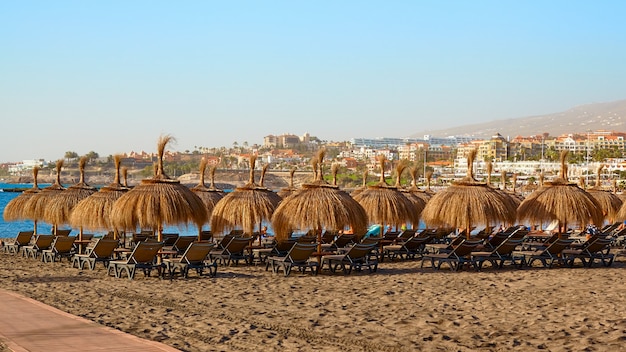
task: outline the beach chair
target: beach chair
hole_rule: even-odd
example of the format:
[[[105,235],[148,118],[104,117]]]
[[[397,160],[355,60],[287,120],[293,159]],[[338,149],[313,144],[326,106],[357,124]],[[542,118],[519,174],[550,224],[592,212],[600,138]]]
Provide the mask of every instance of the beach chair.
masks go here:
[[[161,276],[162,264],[157,264],[157,255],[164,245],[163,242],[150,242],[144,241],[137,244],[126,260],[118,260],[110,261],[107,272],[110,276],[112,272],[116,278],[121,278],[125,272],[132,281],[134,277],[137,269],[141,269],[145,276],[150,276],[151,271],[156,268],[159,272],[159,276]]]
[[[522,244],[523,239],[513,239],[507,238],[491,251],[485,251],[473,252],[471,253],[473,261],[477,270],[481,270],[485,260],[491,263],[492,267],[503,268],[505,263],[509,261],[515,266],[522,268],[524,261],[524,257],[520,255],[513,255],[514,251]]]
[[[324,233],[322,235],[322,243],[325,244],[329,244],[333,242],[338,235],[339,237],[339,233],[335,231],[324,231]]]
[[[573,249],[564,249],[561,254],[566,265],[573,267],[576,259],[580,259],[584,267],[591,267],[596,259],[600,261],[605,266],[610,266],[614,260],[614,254],[610,253],[611,239],[599,237],[595,237],[582,244],[581,248]]]
[[[169,247],[173,246],[176,241],[179,237],[179,234],[177,233],[162,233],[162,238],[165,247]]]
[[[282,257],[286,256],[289,251],[293,246],[297,242],[295,238],[290,238],[278,241],[270,248],[265,248],[253,250],[257,253],[259,261],[262,263],[266,263],[266,271],[268,268],[267,261],[266,261],[268,257]]]
[[[313,243],[300,243],[296,242],[285,256],[280,257],[278,256],[272,256],[267,258],[267,263],[266,268],[271,267],[273,273],[277,273],[280,267],[283,270],[284,276],[288,276],[294,267],[299,269],[302,273],[306,272],[307,268],[310,268],[312,274],[316,275],[319,268],[319,264],[317,260],[311,259],[311,255],[316,251],[317,245]]]
[[[516,255],[522,255],[527,266],[531,267],[535,260],[539,260],[543,267],[551,268],[555,262],[562,264],[566,264],[562,255],[562,251],[569,247],[574,241],[570,239],[557,239],[546,247],[533,251],[526,251],[516,252]]]
[[[383,235],[383,240],[390,241],[395,241],[398,237],[400,233],[399,231],[395,231],[387,230]]]
[[[343,248],[354,242],[356,236],[353,234],[341,234],[332,242],[331,243],[328,249],[330,251],[335,251],[340,248]]]
[[[313,235],[307,235],[309,234],[302,236],[296,238],[296,241],[300,243],[316,243],[317,241],[317,237]]]
[[[412,238],[412,237],[419,236],[419,235],[416,230],[412,229],[407,229],[400,232],[400,234],[394,239],[394,243],[400,243],[405,242]]]
[[[68,262],[74,254],[74,242],[77,238],[74,236],[56,236],[53,241],[49,248],[41,251],[42,257],[42,262],[55,262],[58,258],[59,262],[62,258],[67,258]]]
[[[195,241],[196,241],[197,237],[193,236],[180,236],[176,238],[176,240],[171,247],[171,250],[173,250],[177,251],[179,255],[183,254],[191,244]]]
[[[210,230],[204,230],[200,232],[199,237],[200,241],[213,241],[214,237],[212,231]]]
[[[350,274],[352,270],[361,271],[364,267],[368,269],[370,273],[377,271],[378,261],[375,256],[371,256],[370,254],[376,246],[375,244],[364,244],[358,243],[354,245],[344,254],[326,255],[321,257],[321,267],[323,268],[325,264],[328,264],[329,270],[334,273],[340,266],[344,274]]]
[[[114,259],[115,250],[119,245],[119,241],[117,240],[105,238],[101,238],[96,241],[93,247],[89,248],[86,254],[75,254],[72,260],[72,267],[76,267],[83,270],[86,263],[90,270],[94,270],[97,262],[102,262],[105,268],[108,268],[110,261]]]
[[[464,240],[449,252],[445,253],[424,254],[422,257],[421,267],[423,267],[425,261],[429,260],[431,263],[431,267],[440,270],[442,263],[447,263],[453,271],[460,271],[465,264],[471,264],[476,267],[474,260],[472,260],[471,253],[482,242],[480,241]]]
[[[483,246],[485,250],[492,250],[499,246],[499,245],[507,240],[510,236],[510,234],[502,232],[501,233],[497,233],[492,236],[485,241]]]
[[[450,239],[450,242],[446,243],[447,242],[432,243],[427,246],[430,252],[437,253],[448,253],[454,249],[457,246],[467,240],[465,234],[461,234]]]
[[[5,253],[15,254],[19,253],[21,248],[30,244],[34,231],[19,231],[18,234],[14,240],[8,243],[4,241],[3,249]]]
[[[394,260],[398,258],[403,259],[415,259],[416,256],[422,256],[425,252],[425,245],[433,239],[430,237],[411,237],[411,238],[399,244],[394,244],[383,246],[383,255],[387,256],[390,260]]]
[[[215,278],[217,271],[217,263],[214,261],[207,262],[210,251],[215,247],[215,243],[201,243],[195,242],[188,245],[181,257],[177,258],[173,258],[163,259],[163,263],[169,275],[170,281],[179,269],[185,279],[187,278],[190,269],[194,269],[199,276],[202,276],[205,269],[208,269],[208,275]]]
[[[251,237],[233,237],[223,249],[219,249],[209,252],[209,258],[213,261],[217,261],[228,266],[233,262],[234,262],[237,266],[240,260],[244,260],[247,264],[251,264],[253,259],[250,253],[248,253],[247,248],[250,244],[252,239]]]
[[[72,230],[70,229],[57,229],[55,233],[56,236],[69,236]]]
[[[55,236],[50,234],[41,234],[36,236],[34,241],[32,245],[23,246],[21,249],[22,256],[29,258],[31,257],[36,259],[43,250],[50,248]]]

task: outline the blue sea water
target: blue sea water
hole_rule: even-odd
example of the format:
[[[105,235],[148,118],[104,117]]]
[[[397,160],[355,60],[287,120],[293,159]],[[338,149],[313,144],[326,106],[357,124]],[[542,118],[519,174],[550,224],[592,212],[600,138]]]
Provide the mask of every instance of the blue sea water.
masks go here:
[[[34,229],[34,222],[29,220],[23,221],[13,221],[9,222],[5,221],[3,215],[0,219],[0,238],[15,238],[19,231],[29,231]],[[198,230],[192,223],[188,226],[183,225],[179,227],[166,227],[163,232],[170,233],[178,233],[183,236],[185,235],[194,236],[198,234]],[[22,193],[18,192],[0,192],[0,214],[4,214],[4,209],[9,202]],[[22,189],[32,188],[32,184],[14,184],[0,183],[0,190],[17,188]],[[38,222],[37,227],[37,233],[51,233],[52,227],[51,225],[43,222]],[[49,185],[47,184],[39,184],[40,189]],[[79,231],[76,230],[71,233],[76,233]]]

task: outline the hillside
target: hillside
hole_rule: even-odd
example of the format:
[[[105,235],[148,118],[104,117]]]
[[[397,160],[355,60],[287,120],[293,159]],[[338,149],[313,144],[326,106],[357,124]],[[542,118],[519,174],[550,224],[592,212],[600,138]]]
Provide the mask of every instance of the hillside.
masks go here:
[[[499,120],[483,123],[456,126],[445,129],[435,130],[428,130],[413,134],[409,137],[421,138],[426,134],[441,137],[466,135],[480,137],[489,137],[497,133],[506,136],[514,137],[519,135],[524,136],[536,135],[546,132],[553,136],[569,133],[584,133],[590,130],[626,131],[626,99],[612,102],[588,104],[574,107],[566,111],[536,116]]]

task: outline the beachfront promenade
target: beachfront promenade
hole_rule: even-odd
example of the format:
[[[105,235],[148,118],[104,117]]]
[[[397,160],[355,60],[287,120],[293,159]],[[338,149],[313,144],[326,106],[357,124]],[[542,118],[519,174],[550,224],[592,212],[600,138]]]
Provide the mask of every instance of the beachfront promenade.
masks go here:
[[[29,351],[34,352],[99,351],[131,351],[158,352],[179,351],[174,348],[161,343],[147,340],[96,323],[64,312],[34,300],[12,292],[0,289],[0,342],[4,343],[9,349],[15,352]]]

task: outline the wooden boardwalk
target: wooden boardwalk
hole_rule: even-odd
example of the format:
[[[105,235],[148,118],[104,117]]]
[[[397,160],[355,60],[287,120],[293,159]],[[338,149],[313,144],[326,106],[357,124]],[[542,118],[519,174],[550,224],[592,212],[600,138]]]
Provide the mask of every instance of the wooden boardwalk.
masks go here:
[[[12,292],[0,289],[0,340],[11,350],[15,352],[27,351],[31,352],[102,351],[131,351],[154,352],[179,351],[174,348],[161,343],[147,340],[128,334],[64,312],[39,302]]]

